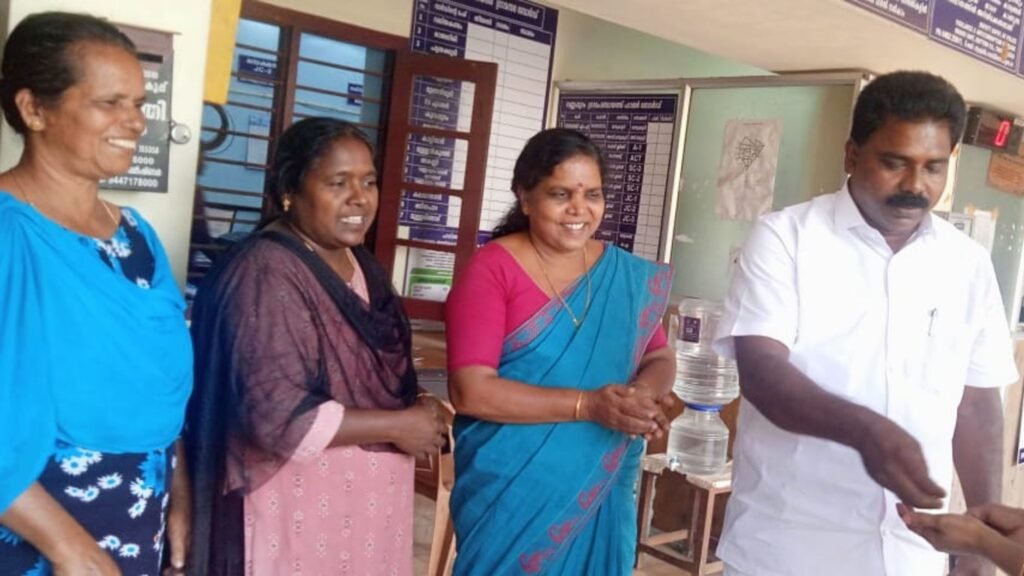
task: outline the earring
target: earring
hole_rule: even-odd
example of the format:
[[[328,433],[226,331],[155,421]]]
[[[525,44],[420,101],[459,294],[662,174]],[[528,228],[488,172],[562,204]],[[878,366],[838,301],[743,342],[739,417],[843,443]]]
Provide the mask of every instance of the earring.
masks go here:
[[[33,119],[29,124],[30,129],[38,131],[42,128],[42,123],[41,121],[37,119]]]
[[[291,204],[291,201],[289,197],[284,197],[282,201],[282,206],[285,213],[289,212]]]

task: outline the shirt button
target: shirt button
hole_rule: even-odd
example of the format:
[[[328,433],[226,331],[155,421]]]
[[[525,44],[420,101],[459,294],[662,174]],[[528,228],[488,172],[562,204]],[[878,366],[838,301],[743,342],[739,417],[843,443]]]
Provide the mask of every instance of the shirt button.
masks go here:
[[[880,533],[883,538],[887,538],[890,534],[890,530],[888,528],[884,527],[880,529]]]

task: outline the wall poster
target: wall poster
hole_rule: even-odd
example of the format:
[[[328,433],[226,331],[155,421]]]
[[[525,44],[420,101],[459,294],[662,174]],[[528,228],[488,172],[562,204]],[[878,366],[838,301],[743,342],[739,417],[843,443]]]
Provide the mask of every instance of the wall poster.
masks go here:
[[[719,218],[735,220],[754,220],[771,210],[782,128],[780,120],[738,119],[726,123],[717,184],[717,191],[715,211]]]

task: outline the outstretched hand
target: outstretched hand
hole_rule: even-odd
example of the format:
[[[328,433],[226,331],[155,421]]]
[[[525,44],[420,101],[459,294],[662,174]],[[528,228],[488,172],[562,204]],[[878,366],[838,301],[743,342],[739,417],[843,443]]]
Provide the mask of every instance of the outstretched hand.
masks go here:
[[[933,514],[916,512],[904,504],[898,503],[897,510],[907,527],[930,543],[936,550],[959,555],[954,568],[949,572],[950,576],[994,576],[996,567],[987,559],[981,556],[985,549],[985,541],[1000,537],[996,531],[979,519],[968,514]]]
[[[935,514],[916,512],[904,503],[897,503],[897,510],[901,518],[909,529],[919,535],[927,541],[937,550],[953,554],[977,554],[980,548],[980,542],[986,530],[991,530],[980,520],[972,516],[959,514]]]
[[[914,508],[934,509],[941,508],[945,490],[935,483],[929,476],[927,465],[920,444],[905,430],[887,418],[879,416],[866,427],[860,442],[856,446],[867,472],[878,484],[894,493],[901,501]]]
[[[1003,536],[1018,544],[1024,545],[1024,510],[1014,508],[999,504],[990,503],[968,509],[966,514],[979,520]]]

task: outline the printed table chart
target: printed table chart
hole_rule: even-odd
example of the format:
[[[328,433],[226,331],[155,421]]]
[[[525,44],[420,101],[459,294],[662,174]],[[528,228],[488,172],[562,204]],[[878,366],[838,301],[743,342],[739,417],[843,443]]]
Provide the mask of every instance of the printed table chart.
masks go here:
[[[604,185],[606,200],[604,220],[595,237],[615,244],[642,257],[657,260],[664,212],[669,189],[678,96],[672,95],[653,96],[620,94],[584,95],[563,92],[559,104],[559,126],[578,130],[592,138],[604,151],[606,159],[606,177]]]

